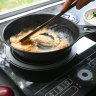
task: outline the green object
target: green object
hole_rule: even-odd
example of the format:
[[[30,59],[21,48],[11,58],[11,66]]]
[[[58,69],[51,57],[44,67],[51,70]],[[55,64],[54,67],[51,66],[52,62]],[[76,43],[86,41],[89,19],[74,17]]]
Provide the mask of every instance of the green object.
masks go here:
[[[96,12],[93,12],[93,17],[96,17]]]

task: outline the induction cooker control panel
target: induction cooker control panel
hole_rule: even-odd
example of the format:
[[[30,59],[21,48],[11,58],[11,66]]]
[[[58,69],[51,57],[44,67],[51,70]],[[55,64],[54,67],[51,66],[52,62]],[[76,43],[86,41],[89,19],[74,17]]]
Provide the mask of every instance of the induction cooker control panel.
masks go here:
[[[94,52],[85,58],[80,62],[65,76],[64,74],[63,79],[63,80],[57,84],[57,85],[53,87],[48,91],[46,92],[45,96],[87,96],[87,95],[90,91],[91,90],[95,87],[93,86],[96,86],[96,74],[95,76],[96,72],[96,51]]]
[[[60,83],[52,89],[53,89],[46,93],[45,96],[64,96],[64,95],[67,96],[68,95],[69,96],[69,93],[70,93],[70,96],[78,92],[79,89],[76,86],[71,86],[73,84],[73,81],[70,79],[69,78],[66,79],[62,82]],[[71,87],[70,86],[71,86]]]
[[[66,90],[68,90],[68,93],[66,93],[67,91],[66,91],[62,94],[65,94],[60,96],[87,96],[88,92],[90,92],[90,90],[92,90],[96,85],[96,51],[94,52],[90,55],[84,59],[74,68],[73,69],[73,70],[68,73],[67,77],[69,77],[73,82],[73,84],[69,87],[70,88]]]

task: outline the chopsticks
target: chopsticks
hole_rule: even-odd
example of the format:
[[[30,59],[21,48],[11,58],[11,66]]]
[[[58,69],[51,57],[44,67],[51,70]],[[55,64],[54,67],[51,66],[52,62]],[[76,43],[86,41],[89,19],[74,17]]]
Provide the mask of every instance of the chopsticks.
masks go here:
[[[71,5],[66,11],[62,12],[61,12],[47,21],[41,25],[39,26],[31,32],[23,37],[19,40],[21,42],[25,40],[29,37],[34,34],[41,29],[46,26],[52,23],[53,22],[55,22],[59,17],[72,8],[76,5],[77,1],[78,0],[74,1]]]

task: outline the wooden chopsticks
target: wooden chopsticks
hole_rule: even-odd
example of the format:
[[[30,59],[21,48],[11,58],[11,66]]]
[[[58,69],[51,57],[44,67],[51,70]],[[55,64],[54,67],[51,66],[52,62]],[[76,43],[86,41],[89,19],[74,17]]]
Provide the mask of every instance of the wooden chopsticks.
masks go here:
[[[62,12],[61,12],[50,19],[41,25],[39,26],[31,32],[23,37],[18,41],[22,42],[23,41],[29,37],[34,34],[41,29],[46,26],[57,20],[59,17],[72,8],[76,5],[77,1],[78,0],[74,1],[71,5],[66,11]]]

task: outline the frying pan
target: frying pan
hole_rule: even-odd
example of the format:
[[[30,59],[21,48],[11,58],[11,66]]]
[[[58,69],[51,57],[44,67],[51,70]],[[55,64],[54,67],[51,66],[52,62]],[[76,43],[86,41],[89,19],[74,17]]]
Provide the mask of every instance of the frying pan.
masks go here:
[[[10,37],[15,35],[18,34],[18,33],[26,28],[37,28],[35,27],[39,26],[45,22],[49,19],[53,17],[55,15],[49,14],[33,14],[35,15],[30,15],[19,18],[15,20],[13,20],[13,21],[6,25],[2,33],[2,39],[4,43],[8,45],[11,49],[12,50],[18,55],[21,57],[22,57],[30,61],[41,62],[49,61],[53,60],[57,60],[61,57],[64,57],[65,58],[70,52],[73,45],[82,37],[86,35],[91,33],[96,32],[96,26],[90,26],[82,25],[78,25],[78,26],[72,22],[66,19],[61,17],[55,22],[54,22],[48,26],[47,27],[51,29],[53,29],[57,32],[59,33],[59,32],[63,33],[68,40],[69,42],[70,40],[70,46],[69,46],[66,48],[61,49],[59,50],[47,52],[38,53],[34,52],[27,52],[19,50],[11,46],[9,41]]]

